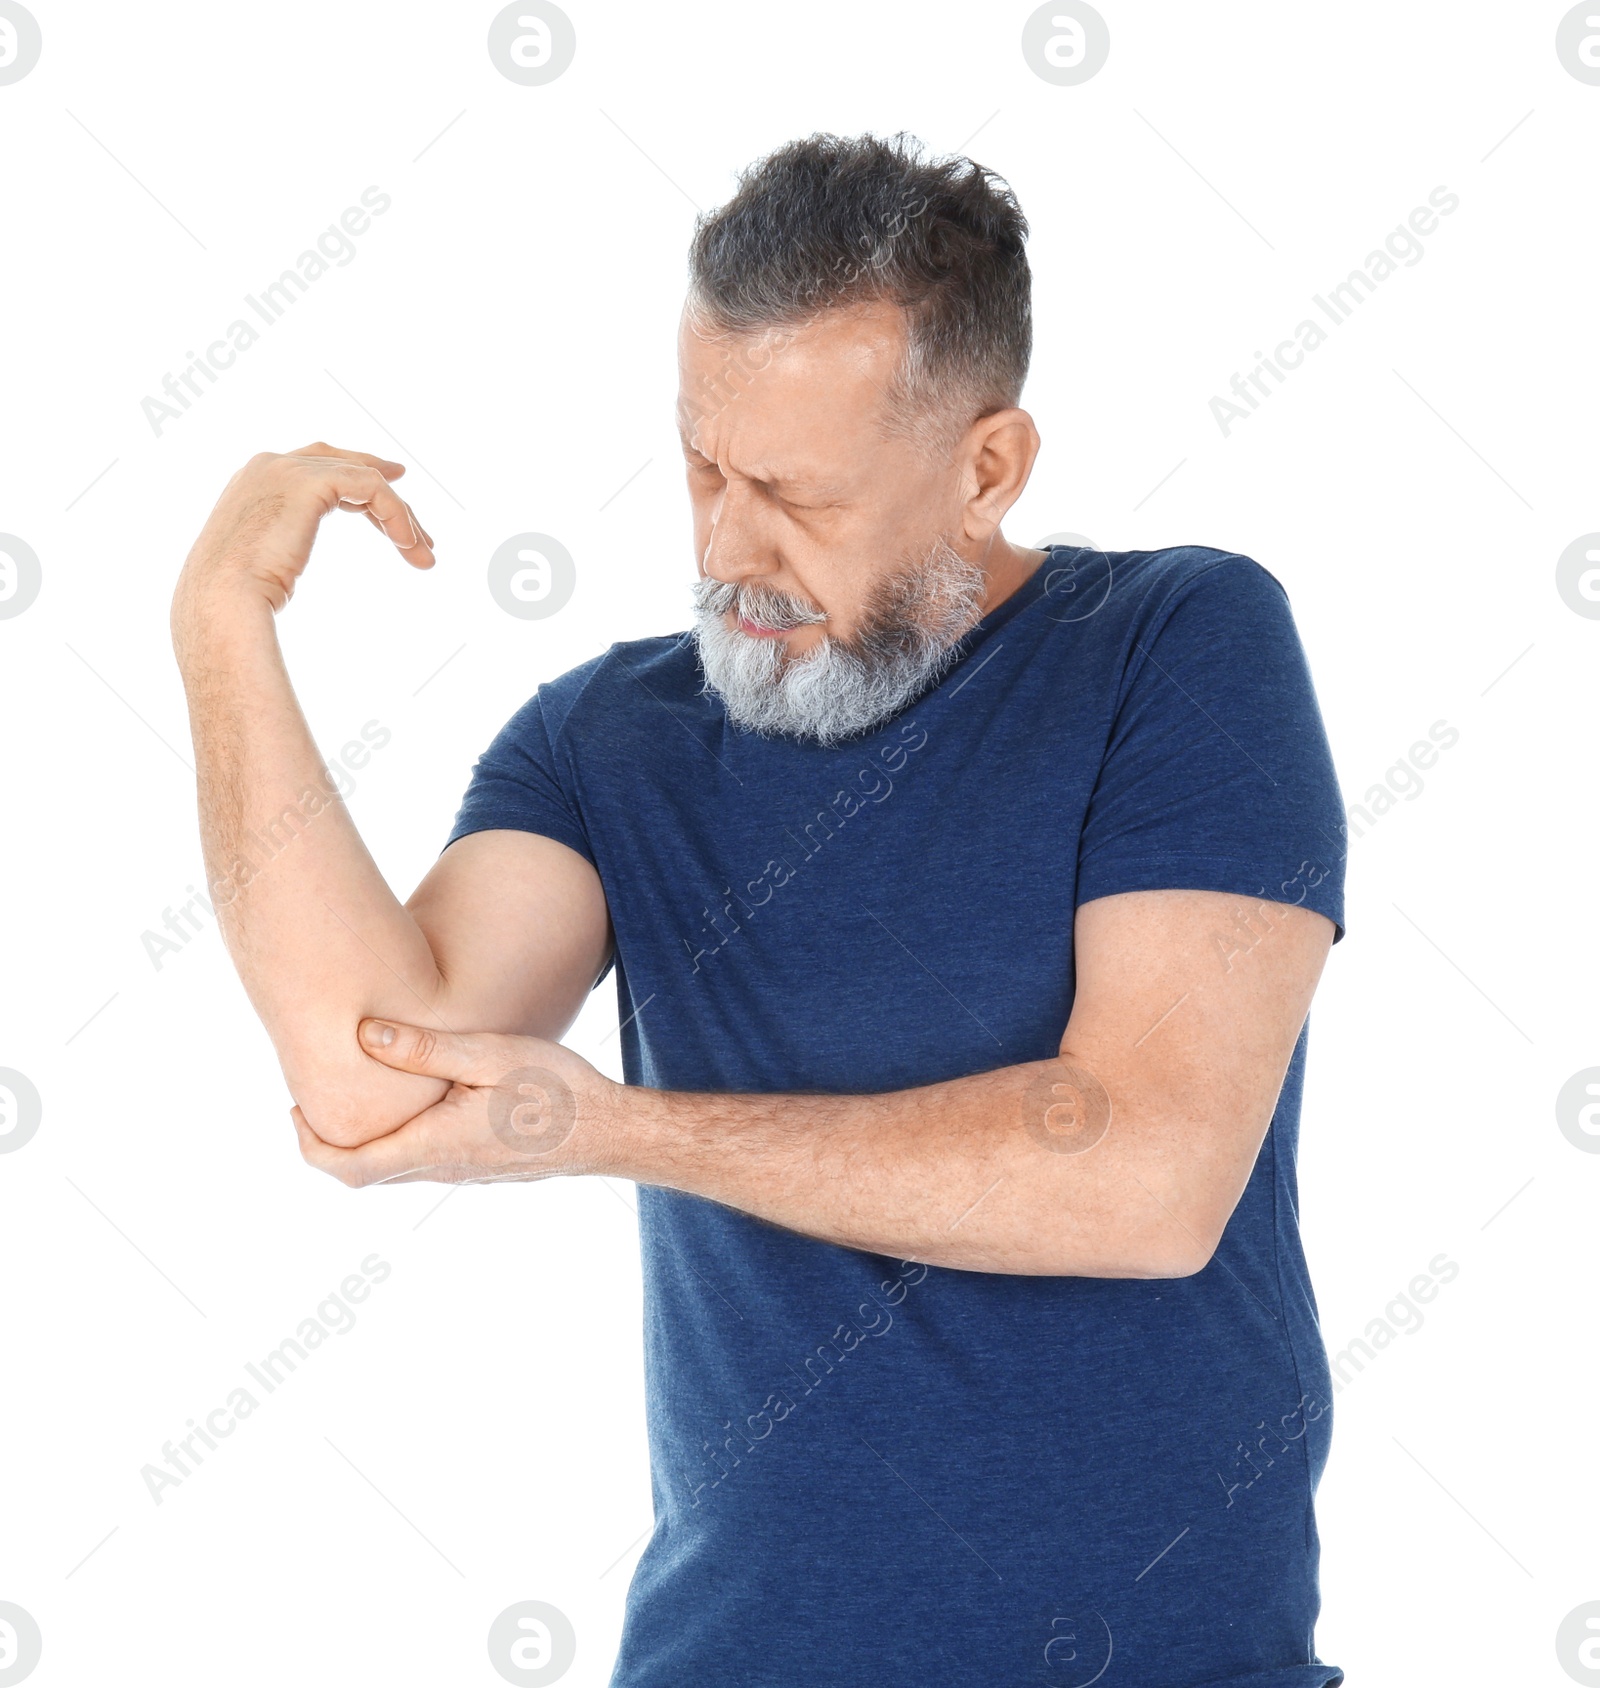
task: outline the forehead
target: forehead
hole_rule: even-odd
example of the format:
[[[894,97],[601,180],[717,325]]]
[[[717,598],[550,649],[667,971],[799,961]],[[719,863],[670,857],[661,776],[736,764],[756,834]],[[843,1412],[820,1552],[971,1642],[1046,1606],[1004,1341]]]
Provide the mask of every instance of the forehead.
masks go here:
[[[881,424],[888,386],[905,350],[903,319],[894,305],[878,303],[825,313],[812,323],[721,335],[684,316],[680,326],[677,422],[686,443],[707,456],[751,472],[748,464],[818,461],[833,465],[883,450]]]

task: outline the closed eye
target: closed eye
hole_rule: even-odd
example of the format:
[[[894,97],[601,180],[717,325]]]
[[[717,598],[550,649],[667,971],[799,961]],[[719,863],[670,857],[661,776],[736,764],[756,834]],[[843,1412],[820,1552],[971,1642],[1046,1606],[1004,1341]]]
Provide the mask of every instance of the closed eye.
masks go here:
[[[779,492],[776,483],[750,478],[747,483],[790,510],[813,512],[833,508],[833,501],[824,495],[814,495],[811,501],[786,496]],[[690,474],[714,476],[719,480],[723,478],[718,464],[695,453],[685,451],[686,468]]]

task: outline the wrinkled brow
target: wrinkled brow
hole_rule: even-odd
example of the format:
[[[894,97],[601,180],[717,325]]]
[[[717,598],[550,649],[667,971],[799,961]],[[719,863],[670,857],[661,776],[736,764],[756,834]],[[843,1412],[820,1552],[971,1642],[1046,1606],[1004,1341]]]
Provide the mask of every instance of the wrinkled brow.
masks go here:
[[[747,478],[763,485],[774,485],[826,496],[841,496],[845,490],[837,484],[819,477],[793,472],[787,472],[772,466],[756,464],[740,472]],[[680,428],[679,432],[685,454],[691,454],[709,462],[707,454],[694,445],[687,434]]]

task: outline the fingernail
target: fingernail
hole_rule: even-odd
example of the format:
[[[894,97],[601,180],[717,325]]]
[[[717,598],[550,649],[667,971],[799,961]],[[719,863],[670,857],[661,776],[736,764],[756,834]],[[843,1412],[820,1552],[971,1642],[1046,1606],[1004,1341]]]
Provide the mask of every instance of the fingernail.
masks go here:
[[[393,1026],[382,1022],[370,1020],[363,1025],[363,1039],[370,1047],[381,1048],[390,1046],[394,1042],[395,1031]]]

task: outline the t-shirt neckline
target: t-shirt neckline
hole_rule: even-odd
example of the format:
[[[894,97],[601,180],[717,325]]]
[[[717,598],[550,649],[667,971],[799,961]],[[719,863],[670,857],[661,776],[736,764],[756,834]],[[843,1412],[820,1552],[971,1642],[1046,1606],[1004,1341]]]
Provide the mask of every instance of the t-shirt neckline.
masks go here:
[[[1055,546],[1044,548],[1044,556],[1036,567],[1007,598],[981,618],[957,641],[963,659],[1045,592]]]

